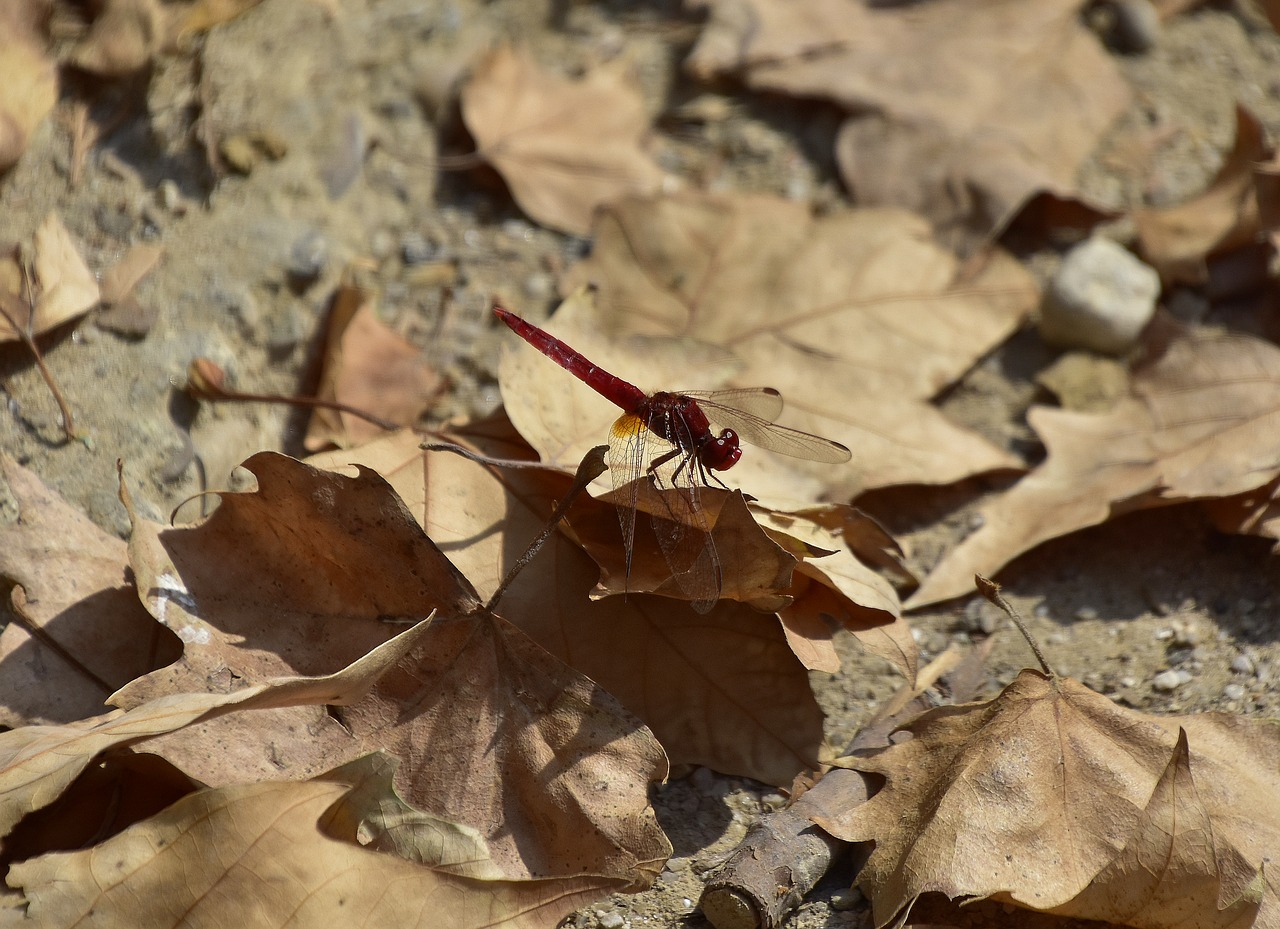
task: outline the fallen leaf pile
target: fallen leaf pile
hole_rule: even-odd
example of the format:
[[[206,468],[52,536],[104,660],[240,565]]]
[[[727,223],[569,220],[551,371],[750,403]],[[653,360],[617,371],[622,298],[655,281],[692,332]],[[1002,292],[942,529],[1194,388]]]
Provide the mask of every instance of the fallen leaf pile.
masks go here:
[[[862,204],[910,208],[928,217],[948,244],[971,253],[1000,232],[1033,194],[1047,192],[1064,199],[1076,196],[1075,175],[1081,163],[1128,104],[1132,92],[1095,36],[1079,22],[1080,0],[1005,0],[983,4],[979,14],[971,0],[935,0],[929,3],[887,4],[831,0],[798,4],[777,0],[702,0],[711,17],[687,64],[699,77],[740,72],[753,89],[834,100],[853,114],[841,129],[836,153],[844,180]]]
[[[424,348],[378,318],[376,290],[317,274],[275,283],[329,311],[314,395],[283,398],[309,408],[305,462],[264,450],[243,461],[250,489],[220,493],[214,514],[193,527],[156,523],[152,486],[119,477],[129,540],[107,535],[0,448],[0,570],[10,602],[0,640],[0,818],[4,924],[550,927],[599,897],[650,888],[673,853],[649,796],[673,768],[696,765],[795,791],[832,769],[813,675],[841,672],[838,636],[850,635],[919,690],[916,635],[903,611],[955,599],[1032,548],[1135,510],[1191,503],[1223,530],[1280,541],[1280,357],[1271,310],[1178,323],[1163,306],[1129,355],[1088,378],[1089,410],[1037,400],[1024,416],[1046,456],[964,425],[948,399],[1013,357],[1042,290],[1027,265],[996,241],[1034,201],[1074,204],[1090,226],[1111,209],[1083,194],[1078,174],[1135,94],[1073,0],[699,0],[684,66],[710,97],[736,79],[747,91],[826,101],[840,110],[833,158],[854,204],[694,186],[667,119],[680,108],[641,92],[634,59],[594,47],[555,67],[526,45],[457,40],[458,131],[508,187],[514,207],[563,236],[538,273],[565,297],[544,327],[601,368],[648,391],[774,388],[787,400],[778,422],[849,446],[849,464],[822,464],[751,448],[689,507],[655,476],[601,475],[583,492],[574,475],[625,412],[505,330],[495,378],[502,405],[483,417],[426,429],[433,402],[458,379],[427,363]],[[824,844],[873,842],[861,879],[877,926],[1036,916],[1148,928],[1279,926],[1280,732],[1275,721],[1214,714],[1155,716],[1130,710],[1068,678],[1024,670],[995,699],[927,709],[835,764],[859,793],[811,807]],[[74,8],[59,0],[0,3],[0,172],[22,173],[45,126],[66,128],[69,196],[107,124],[78,83],[59,101],[59,67],[110,96],[257,0],[115,0]],[[1275,301],[1280,169],[1261,122],[1239,107],[1235,146],[1203,192],[1173,206],[1131,206],[1117,230],[1175,293]],[[139,284],[174,260],[170,242],[132,241],[106,256],[84,218],[50,212],[0,252],[0,342],[18,341],[47,375],[38,340],[99,306],[104,337],[147,338],[159,311]],[[328,210],[400,175],[395,125],[422,115],[386,104],[370,137],[354,108],[343,123],[349,160],[294,183]],[[859,504],[967,493],[990,478],[1003,481],[935,560],[905,551]],[[462,313],[475,291],[470,229],[424,264],[405,243],[351,263],[371,277],[419,264],[417,283],[439,290],[441,312]],[[211,175],[235,147],[214,128],[219,82],[201,79],[179,108],[203,111],[196,135]],[[192,364],[187,401],[265,403],[282,398],[235,391],[203,355]],[[238,136],[245,162],[297,158],[271,126]],[[1019,429],[1034,374],[998,371],[1028,389],[1007,411]],[[443,140],[452,99],[431,99],[432,131]],[[710,597],[690,583],[700,558],[715,565]],[[172,222],[205,209],[183,189]],[[339,25],[351,10],[336,1],[321,12]],[[964,692],[982,693],[977,661]],[[800,883],[777,871],[777,894]]]

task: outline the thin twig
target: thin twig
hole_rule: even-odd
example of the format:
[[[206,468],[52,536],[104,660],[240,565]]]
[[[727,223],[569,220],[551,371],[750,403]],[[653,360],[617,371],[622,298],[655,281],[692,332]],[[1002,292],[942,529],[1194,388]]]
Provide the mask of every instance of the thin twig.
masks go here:
[[[340,402],[310,397],[244,393],[227,388],[222,383],[222,371],[205,358],[197,358],[189,365],[187,392],[197,399],[214,401],[279,403],[307,408],[326,409],[355,416],[389,432],[399,429],[400,425],[369,412]]]
[[[9,324],[31,353],[60,410],[64,434],[69,442],[80,438],[75,428],[74,419],[68,406],[50,370],[47,366],[31,331],[35,316],[35,305],[29,265],[24,261],[21,265],[28,308],[28,325],[21,325],[6,303],[11,297],[0,298],[0,313]]]
[[[1049,665],[1045,656],[1017,610],[1008,602],[1001,592],[1000,585],[993,581],[980,575],[975,575],[975,583],[982,596],[1002,610],[1007,615],[1022,634],[1036,656],[1044,673],[1052,677],[1058,677]]]
[[[572,504],[588,485],[608,468],[604,458],[608,451],[607,444],[591,448],[582,460],[576,472],[572,486],[558,504],[542,530],[508,572],[486,605],[485,610],[491,613],[502,595],[522,570],[528,565],[558,526]]]
[[[507,469],[533,469],[546,470],[548,466],[540,461],[500,458],[496,458],[478,453],[456,443],[423,441],[419,446],[421,450],[453,453],[479,464]]]

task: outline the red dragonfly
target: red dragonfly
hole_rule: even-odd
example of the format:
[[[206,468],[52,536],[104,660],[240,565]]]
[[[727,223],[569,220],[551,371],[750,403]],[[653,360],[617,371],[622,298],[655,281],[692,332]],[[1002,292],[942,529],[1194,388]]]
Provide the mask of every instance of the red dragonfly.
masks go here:
[[[628,497],[628,505],[619,507],[628,579],[631,573],[637,504],[642,480],[649,477],[657,489],[671,492],[659,495],[667,516],[654,521],[655,534],[677,582],[699,612],[707,612],[718,599],[722,586],[722,569],[711,536],[711,525],[699,499],[699,490],[713,482],[728,489],[715,472],[727,470],[739,461],[743,453],[740,442],[793,457],[829,463],[849,462],[852,452],[840,443],[772,423],[784,406],[780,393],[772,388],[647,393],[599,367],[564,342],[500,306],[494,306],[494,313],[522,338],[625,412],[611,427],[608,461],[615,489]],[[674,469],[665,477],[660,469],[674,461]]]

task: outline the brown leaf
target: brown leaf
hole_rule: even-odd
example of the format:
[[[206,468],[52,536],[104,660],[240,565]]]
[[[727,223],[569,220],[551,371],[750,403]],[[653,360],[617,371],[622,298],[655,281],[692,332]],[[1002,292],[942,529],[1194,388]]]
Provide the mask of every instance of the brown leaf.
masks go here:
[[[188,925],[294,926],[321,929],[340,923],[428,929],[544,929],[599,894],[590,878],[537,882],[477,881],[419,865],[325,835],[320,826],[350,799],[350,788],[340,781],[317,780],[241,785],[192,793],[159,814],[92,848],[40,858],[14,865],[9,877],[47,927],[80,925],[87,911],[98,925],[152,926],[172,923],[176,911]],[[100,870],[104,860],[112,862],[109,877]]]
[[[140,243],[132,246],[119,262],[103,272],[101,283],[103,310],[95,319],[96,326],[131,337],[144,337],[158,317],[158,307],[141,305],[133,293],[139,282],[156,267],[163,253],[162,246]]]
[[[155,268],[163,254],[164,248],[160,245],[139,243],[132,246],[116,264],[103,272],[101,283],[101,298],[104,304],[112,305],[118,303],[131,295],[139,283]]]
[[[1259,232],[1259,207],[1255,189],[1255,176],[1259,162],[1267,159],[1271,152],[1265,141],[1261,124],[1244,107],[1237,107],[1237,135],[1234,147],[1207,190],[1188,202],[1170,208],[1137,210],[1134,214],[1142,255],[1158,270],[1166,281],[1198,285],[1208,281],[1207,259],[1215,253],[1226,252],[1253,242]]]
[[[133,707],[162,694],[233,688],[242,682],[289,674],[315,674],[349,663],[390,637],[395,629],[382,618],[420,618],[437,608],[453,616],[474,607],[474,594],[376,475],[366,471],[354,479],[311,469],[281,455],[263,452],[243,463],[260,482],[256,493],[224,494],[215,515],[197,529],[169,530],[134,515],[129,555],[139,593],[147,609],[186,644],[180,661],[132,683],[114,696],[117,706]],[[157,744],[155,749],[207,784],[222,785],[249,779],[312,776],[359,752],[348,731],[317,706],[249,718],[234,717],[198,731],[186,730]],[[310,731],[307,741],[288,738],[292,731]],[[210,741],[222,748],[211,754]]]
[[[168,35],[175,41],[181,41],[196,33],[207,31],[218,25],[236,18],[249,11],[259,4],[262,0],[191,0],[191,2],[176,6],[169,10]]]
[[[1249,886],[1259,873],[1234,846],[1215,840],[1214,824],[1198,792],[1192,773],[1186,730],[1179,730],[1176,746],[1131,837],[1121,853],[1099,872],[1080,895],[1053,911],[1060,915],[1113,922],[1131,926],[1183,926],[1193,921],[1196,926],[1250,927],[1255,925],[1260,905],[1255,891]],[[1204,855],[1211,848],[1222,860]]]
[[[863,872],[863,888],[871,898],[877,925],[884,925],[925,892],[939,892],[950,898],[979,898],[1095,919],[1123,918],[1126,925],[1156,929],[1178,925],[1252,926],[1247,915],[1263,900],[1256,925],[1269,925],[1278,904],[1274,879],[1261,868],[1280,835],[1280,823],[1269,800],[1280,788],[1280,728],[1271,720],[1244,720],[1214,713],[1191,717],[1151,717],[1120,707],[1075,682],[1025,670],[995,701],[926,711],[905,727],[913,736],[874,756],[849,759],[851,768],[885,777],[885,788],[869,801],[818,820],[821,826],[846,841],[876,841],[876,847]]]
[[[35,233],[33,243],[34,258],[33,263],[34,279],[31,283],[35,299],[34,314],[30,311],[22,270],[15,257],[0,258],[0,296],[11,315],[20,312],[21,316],[10,321],[5,315],[0,315],[0,341],[17,339],[20,333],[14,324],[29,330],[35,336],[82,314],[92,308],[99,301],[99,289],[95,278],[80,256],[70,236],[56,213],[50,212]]]
[[[750,450],[724,478],[771,506],[848,498],[868,489],[902,483],[945,483],[991,469],[1018,467],[1016,459],[947,421],[928,401],[1013,330],[1036,298],[1035,284],[1010,257],[997,252],[967,277],[953,256],[933,242],[923,219],[896,210],[851,210],[814,218],[805,206],[779,199],[753,196],[726,198],[689,194],[653,199],[630,199],[600,212],[592,256],[569,271],[566,287],[599,286],[598,313],[571,301],[558,312],[550,329],[597,364],[645,389],[766,385],[780,389],[789,406],[783,423],[834,439],[854,449],[848,466],[819,465]],[[601,441],[616,410],[548,361],[523,347],[499,370],[504,399],[514,423],[549,462]]]
[[[688,62],[698,76],[743,72],[751,88],[834,100],[859,115],[842,129],[836,148],[842,174],[861,204],[908,207],[927,215],[944,240],[971,254],[999,233],[1032,195],[1043,190],[1065,199],[1076,196],[1075,177],[1079,166],[1130,99],[1132,93],[1111,58],[1079,20],[1080,0],[1001,0],[997,3],[951,0],[905,4],[881,4],[831,0],[795,4],[771,0],[703,0],[712,17]]]
[[[0,453],[0,474],[18,509],[18,519],[0,527],[0,576],[13,583],[10,605],[23,622],[10,622],[0,634],[0,723],[8,727],[39,723],[63,723],[103,713],[105,698],[132,679],[176,658],[181,648],[176,638],[158,629],[138,603],[136,591],[126,580],[126,544],[106,534],[5,453]]]
[[[1016,556],[1045,541],[1138,509],[1209,497],[1225,497],[1254,490],[1274,478],[1280,466],[1276,436],[1280,435],[1280,348],[1252,337],[1190,332],[1177,339],[1157,362],[1133,375],[1130,395],[1105,414],[1080,413],[1034,406],[1027,416],[1048,449],[1048,460],[982,511],[983,526],[945,557],[906,604],[910,609],[971,592],[974,573],[989,576]]]
[[[441,390],[441,377],[427,363],[420,349],[385,325],[376,315],[373,295],[345,282],[334,294],[329,318],[323,371],[318,398],[354,407],[398,425],[412,425]],[[304,446],[312,452],[332,444],[344,447],[363,443],[383,434],[383,428],[350,413],[318,408],[311,417]]]
[[[319,677],[291,678],[241,688],[233,693],[177,693],[144,703],[127,712],[117,712],[92,720],[64,726],[28,726],[0,733],[0,793],[6,800],[0,804],[0,836],[7,835],[24,815],[49,805],[101,752],[126,746],[243,709],[261,710],[302,705],[340,705],[362,698],[377,678],[421,641],[428,624],[423,623],[382,644],[337,673]]]
[[[26,150],[32,135],[57,102],[58,76],[55,62],[48,54],[38,24],[42,16],[43,5],[37,0],[10,0],[0,5],[0,34],[6,38],[0,45],[0,175],[9,170]]]
[[[386,483],[366,468],[353,478],[321,471],[278,455],[260,452],[245,464],[260,480],[255,493],[227,494],[212,518],[198,529],[159,531],[135,518],[134,567],[152,612],[188,642],[182,662],[131,685],[114,698],[118,705],[132,705],[155,694],[229,687],[279,672],[338,664],[388,638],[392,625],[440,609],[445,613],[422,646],[355,708],[327,714],[322,707],[230,718],[153,741],[151,748],[209,784],[317,773],[337,760],[383,747],[408,760],[397,776],[408,801],[482,834],[496,866],[510,879],[595,875],[597,892],[650,884],[669,851],[648,807],[647,786],[665,775],[666,761],[651,734],[597,685],[561,663],[510,624],[480,611],[471,587],[430,541]]]
[[[493,51],[478,67],[461,92],[462,115],[483,157],[503,175],[517,203],[531,218],[552,228],[581,235],[589,232],[594,208],[629,194],[655,192],[664,179],[662,170],[644,153],[641,144],[650,127],[643,101],[617,69],[598,67],[576,82],[543,70],[527,52],[504,46]]]
[[[816,763],[822,741],[822,718],[804,670],[789,648],[776,618],[728,601],[701,617],[679,601],[643,595],[589,600],[598,571],[578,547],[558,533],[507,591],[498,607],[502,615],[565,663],[598,682],[649,726],[675,763],[695,763],[781,785]],[[567,476],[536,471],[490,469],[446,452],[420,453],[417,438],[407,431],[358,449],[313,457],[315,465],[341,467],[355,457],[383,473],[454,562],[487,597],[545,522],[554,502],[570,485]],[[469,439],[489,455],[528,458],[528,451],[510,431],[488,423]]]
[[[147,66],[163,45],[165,24],[159,4],[154,0],[106,0],[95,17],[88,34],[71,52],[70,60],[75,66],[108,78],[125,77]]]

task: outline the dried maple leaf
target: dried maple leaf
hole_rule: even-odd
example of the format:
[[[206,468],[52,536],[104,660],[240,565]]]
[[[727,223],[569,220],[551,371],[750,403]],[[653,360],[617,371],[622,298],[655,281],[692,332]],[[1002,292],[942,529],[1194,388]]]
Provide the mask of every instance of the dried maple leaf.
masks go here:
[[[101,925],[162,925],[173,922],[176,910],[187,924],[320,927],[355,923],[399,929],[546,929],[576,907],[599,897],[592,878],[535,882],[478,880],[427,867],[326,835],[321,827],[349,802],[354,789],[340,779],[346,772],[335,772],[331,779],[240,785],[191,793],[157,815],[92,848],[14,864],[9,880],[25,894],[30,913],[39,914],[43,925],[54,927],[81,925],[86,911]],[[110,859],[115,869],[110,879],[102,877],[100,861]]]
[[[1280,473],[1280,348],[1252,337],[1189,332],[1178,337],[1158,360],[1132,377],[1131,394],[1106,414],[1082,413],[1034,406],[1027,417],[1049,450],[1047,460],[982,511],[982,527],[945,556],[906,604],[909,609],[968,593],[975,573],[989,576],[1013,558],[1047,540],[1138,509],[1204,498],[1227,497],[1257,489]]]
[[[1270,156],[1260,123],[1242,107],[1237,107],[1237,137],[1234,147],[1211,184],[1202,194],[1185,203],[1165,209],[1147,209],[1135,211],[1134,218],[1142,254],[1158,270],[1166,281],[1202,285],[1208,278],[1207,260],[1212,254],[1229,251],[1254,241],[1260,232],[1258,200],[1255,191],[1257,164]]]
[[[114,700],[127,707],[154,695],[203,687],[226,688],[231,681],[332,664],[362,653],[389,636],[389,620],[412,618],[438,608],[444,613],[420,650],[381,680],[366,700],[339,713],[311,707],[290,716],[235,718],[242,725],[184,731],[154,742],[153,749],[208,783],[227,784],[253,777],[313,776],[339,759],[383,747],[408,760],[397,776],[405,797],[420,808],[466,824],[484,836],[496,866],[510,879],[576,878],[592,873],[597,891],[632,889],[652,882],[669,850],[646,802],[648,784],[666,775],[666,761],[651,734],[600,687],[550,655],[509,623],[480,609],[472,588],[428,538],[387,484],[366,468],[352,479],[263,452],[245,463],[260,481],[255,493],[227,494],[213,517],[198,529],[162,531],[135,518],[134,569],[149,608],[188,643],[181,662],[126,687]],[[210,757],[210,740],[226,748]]]
[[[318,397],[364,411],[396,425],[412,425],[442,388],[440,376],[427,364],[420,349],[382,323],[375,312],[373,295],[345,282],[334,294],[329,317],[324,366]],[[303,446],[313,452],[331,444],[344,447],[363,443],[382,434],[384,430],[366,419],[344,412],[321,408],[313,412]]]
[[[885,925],[909,911],[921,894],[936,892],[969,904],[980,900],[1151,929],[1190,925],[1225,926],[1272,925],[1280,906],[1275,879],[1262,866],[1280,839],[1280,821],[1270,800],[1280,789],[1280,725],[1271,720],[1245,720],[1216,713],[1187,717],[1154,717],[1127,710],[1071,680],[1025,671],[993,701],[926,711],[903,727],[912,737],[874,755],[847,760],[851,768],[885,777],[885,787],[869,801],[818,819],[819,825],[844,841],[876,841],[876,847],[862,873],[877,925]]]
[[[461,92],[462,115],[483,156],[504,177],[517,203],[531,218],[550,227],[577,234],[587,234],[595,208],[628,194],[652,192],[660,187],[664,173],[642,150],[641,143],[650,126],[642,99],[615,68],[594,68],[580,81],[571,81],[541,69],[527,52],[501,46],[480,64]]]
[[[26,149],[32,134],[52,109],[58,98],[58,76],[56,64],[45,48],[45,41],[36,25],[44,14],[44,5],[38,0],[12,0],[0,5],[0,34],[6,38],[0,45],[0,174],[6,172],[15,164]]]
[[[300,705],[342,704],[363,698],[377,678],[420,643],[427,624],[420,624],[378,646],[338,672],[325,676],[282,679],[247,686],[229,693],[177,693],[144,702],[127,712],[116,711],[99,718],[62,726],[26,726],[0,734],[0,791],[6,802],[0,804],[0,836],[7,835],[24,815],[50,805],[100,754],[245,709],[259,710]]]
[[[0,526],[0,576],[14,585],[10,594],[11,606],[21,622],[9,622],[0,634],[0,723],[8,727],[39,723],[63,723],[100,714],[107,696],[134,678],[175,659],[181,648],[176,639],[156,626],[137,602],[136,591],[126,581],[126,543],[109,536],[6,454],[0,453],[0,479],[6,484],[18,511],[18,519]]]
[[[5,311],[0,317],[0,341],[17,339],[22,328],[32,335],[40,334],[88,311],[98,302],[100,294],[97,281],[80,256],[72,239],[56,213],[51,212],[33,235],[33,279],[31,283],[35,304],[33,309],[29,304],[24,272],[16,257],[0,258],[0,305]]]
[[[408,806],[390,786],[395,760],[377,752],[308,781],[244,784],[205,789],[186,781],[169,805],[69,847],[76,850],[44,855],[38,847],[29,858],[10,865],[8,879],[27,915],[49,926],[75,925],[91,910],[95,924],[158,925],[172,921],[175,906],[191,925],[216,924],[230,917],[252,926],[283,923],[320,926],[354,918],[383,926],[540,927],[554,924],[568,911],[600,895],[602,882],[598,874],[544,881],[507,881],[488,857],[488,844],[471,829]],[[420,623],[333,676],[281,680],[224,694],[175,694],[85,726],[31,727],[0,734],[0,832],[8,843],[18,819],[39,810],[46,834],[63,826],[48,814],[88,816],[97,821],[120,797],[99,791],[94,805],[65,808],[68,797],[84,800],[80,772],[121,766],[121,747],[239,710],[307,704],[342,705],[361,701],[381,676],[422,646],[430,623]],[[99,865],[112,860],[115,869],[107,876]]]
[[[698,76],[741,73],[751,88],[834,100],[859,114],[843,127],[836,148],[842,174],[862,204],[903,206],[927,215],[944,240],[970,253],[997,235],[1032,195],[1044,190],[1063,198],[1076,197],[1075,176],[1079,166],[1131,98],[1131,90],[1097,40],[1080,21],[1081,0],[936,0],[907,4],[828,0],[798,4],[772,0],[703,0],[712,16],[688,62]]]
[[[597,286],[599,312],[571,303],[558,312],[549,329],[604,368],[647,389],[732,386],[778,387],[788,404],[785,423],[839,441],[853,449],[853,463],[835,468],[764,453],[747,454],[725,477],[767,504],[849,498],[867,489],[905,483],[947,483],[987,470],[1018,467],[1017,460],[950,422],[927,401],[1015,329],[1038,295],[1034,283],[1012,258],[998,251],[966,278],[954,256],[934,242],[923,219],[897,210],[852,210],[814,217],[805,205],[768,197],[687,195],[627,200],[600,211],[592,256],[569,271],[566,287]],[[557,463],[600,441],[617,411],[592,391],[527,350],[504,362],[500,372],[505,402],[515,424],[546,460]]]
[[[505,593],[499,607],[502,615],[566,664],[597,681],[649,726],[675,763],[696,763],[783,786],[817,762],[822,744],[822,718],[803,667],[791,650],[776,618],[728,600],[701,617],[678,601],[643,595],[589,599],[599,572],[589,558],[566,537],[557,533]],[[530,539],[542,528],[553,504],[569,488],[567,476],[544,470],[488,468],[447,452],[421,453],[418,436],[404,432],[353,450],[314,457],[313,464],[339,468],[354,460],[378,470],[393,485],[432,537],[485,596],[492,592]],[[529,458],[529,451],[510,430],[489,422],[458,437],[493,457]],[[595,518],[616,528],[617,519],[608,505],[579,500],[602,510]]]

